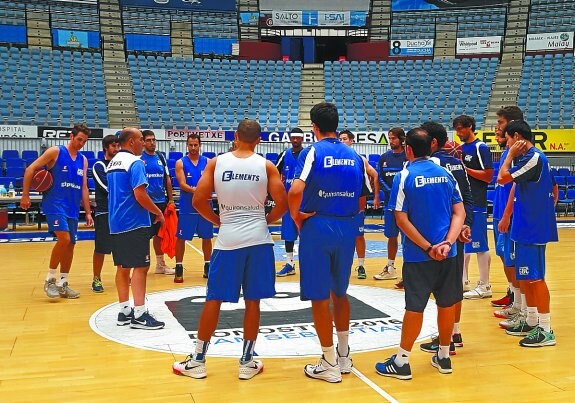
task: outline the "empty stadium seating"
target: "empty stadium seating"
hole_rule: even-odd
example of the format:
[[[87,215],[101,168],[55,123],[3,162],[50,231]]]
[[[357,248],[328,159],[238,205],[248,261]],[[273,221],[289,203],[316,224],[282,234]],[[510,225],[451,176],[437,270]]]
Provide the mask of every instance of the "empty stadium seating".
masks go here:
[[[562,0],[531,0],[531,10],[529,22],[529,33],[571,32],[575,31],[575,8],[572,1]]]

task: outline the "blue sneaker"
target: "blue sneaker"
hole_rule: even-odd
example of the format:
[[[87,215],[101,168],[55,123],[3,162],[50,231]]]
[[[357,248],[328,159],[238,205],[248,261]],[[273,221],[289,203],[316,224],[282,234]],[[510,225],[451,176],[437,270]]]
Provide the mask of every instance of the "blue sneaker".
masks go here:
[[[92,283],[91,288],[92,286],[92,291],[96,293],[101,293],[105,290],[104,289],[102,282],[100,278],[95,278]]]
[[[392,377],[403,380],[408,380],[412,379],[411,369],[409,363],[404,364],[403,366],[399,366],[395,363],[395,359],[396,355],[392,355],[389,359],[382,363],[377,363],[375,367],[378,374],[383,376]]]
[[[277,271],[276,276],[280,277],[291,276],[289,275],[294,275],[296,274],[295,269],[295,264],[294,266],[290,265],[292,264],[286,263],[284,267],[278,272]]]
[[[126,315],[122,312],[121,311],[118,315],[117,322],[117,326],[122,326],[129,325],[131,322],[132,321],[134,312],[132,308],[130,312],[128,315]]]
[[[136,329],[155,330],[162,329],[165,325],[165,323],[157,320],[151,315],[147,311],[138,318],[132,317],[130,327]]]

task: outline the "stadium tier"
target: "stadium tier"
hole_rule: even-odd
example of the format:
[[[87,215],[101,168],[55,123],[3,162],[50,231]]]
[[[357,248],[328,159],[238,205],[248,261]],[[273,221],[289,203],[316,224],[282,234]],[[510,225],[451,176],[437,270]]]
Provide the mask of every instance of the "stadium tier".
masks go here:
[[[571,32],[575,31],[575,8],[572,1],[562,0],[531,0],[531,10],[529,22],[529,33],[567,32]]]

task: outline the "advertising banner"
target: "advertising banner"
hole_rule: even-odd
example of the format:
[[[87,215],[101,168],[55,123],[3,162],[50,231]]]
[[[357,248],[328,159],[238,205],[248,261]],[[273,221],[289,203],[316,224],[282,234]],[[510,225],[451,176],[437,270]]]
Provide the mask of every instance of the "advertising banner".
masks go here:
[[[37,130],[36,126],[28,126],[6,125],[0,125],[0,138],[33,138],[37,137]]]
[[[391,39],[390,56],[433,56],[434,44],[434,40],[432,39],[399,40],[395,40]]]
[[[574,49],[574,40],[573,42],[574,32],[560,32],[556,33],[527,34],[526,51],[534,51],[557,50],[567,49],[565,50]]]
[[[120,6],[129,6],[149,8],[156,8],[171,9],[195,11],[236,11],[236,0],[120,0]]]
[[[486,54],[500,54],[502,41],[500,36],[492,36],[488,37],[479,37],[457,38],[456,47],[456,54],[461,55]]]
[[[258,12],[241,12],[240,15],[240,19],[242,24],[251,25],[258,25],[259,23],[260,13]]]
[[[350,11],[318,11],[318,26],[350,26]]]
[[[541,150],[545,152],[560,152],[571,153],[575,152],[575,129],[533,129],[534,139],[534,145]],[[495,138],[495,133],[490,131],[477,131],[477,137],[488,145],[493,144],[493,145],[497,144]],[[456,136],[455,140],[459,141]]]
[[[51,138],[55,139],[60,138],[69,138],[70,134],[72,128],[59,127],[55,127],[37,126],[37,137],[44,138]],[[95,138],[99,139],[103,138],[103,129],[99,128],[94,128],[96,129],[91,129],[91,133],[88,138]]]
[[[53,45],[56,46],[74,48],[100,48],[100,35],[98,32],[70,30],[56,29],[52,29]]]
[[[263,26],[294,27],[296,26],[301,27],[344,27],[353,26],[360,27],[366,25],[367,15],[366,11],[325,11],[309,10],[297,11],[275,10],[268,16],[262,14],[263,18],[260,18],[260,22]]]
[[[193,133],[198,134],[203,141],[224,141],[228,140],[227,132],[222,130],[201,130],[179,129],[165,129],[165,139],[172,140],[186,140],[188,136]],[[233,140],[233,132],[232,130],[231,140]]]
[[[290,11],[274,10],[272,13],[271,25],[276,26],[302,26],[303,22],[302,17],[303,11]]]

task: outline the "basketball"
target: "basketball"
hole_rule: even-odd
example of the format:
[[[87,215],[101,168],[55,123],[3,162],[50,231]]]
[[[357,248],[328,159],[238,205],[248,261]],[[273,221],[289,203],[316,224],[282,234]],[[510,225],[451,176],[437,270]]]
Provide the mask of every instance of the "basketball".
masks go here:
[[[453,141],[447,141],[442,149],[452,156],[457,157],[455,158],[461,159],[462,155],[461,146]]]
[[[53,176],[49,171],[45,170],[40,170],[34,174],[31,184],[31,189],[40,192],[46,192],[52,187],[53,183]]]

